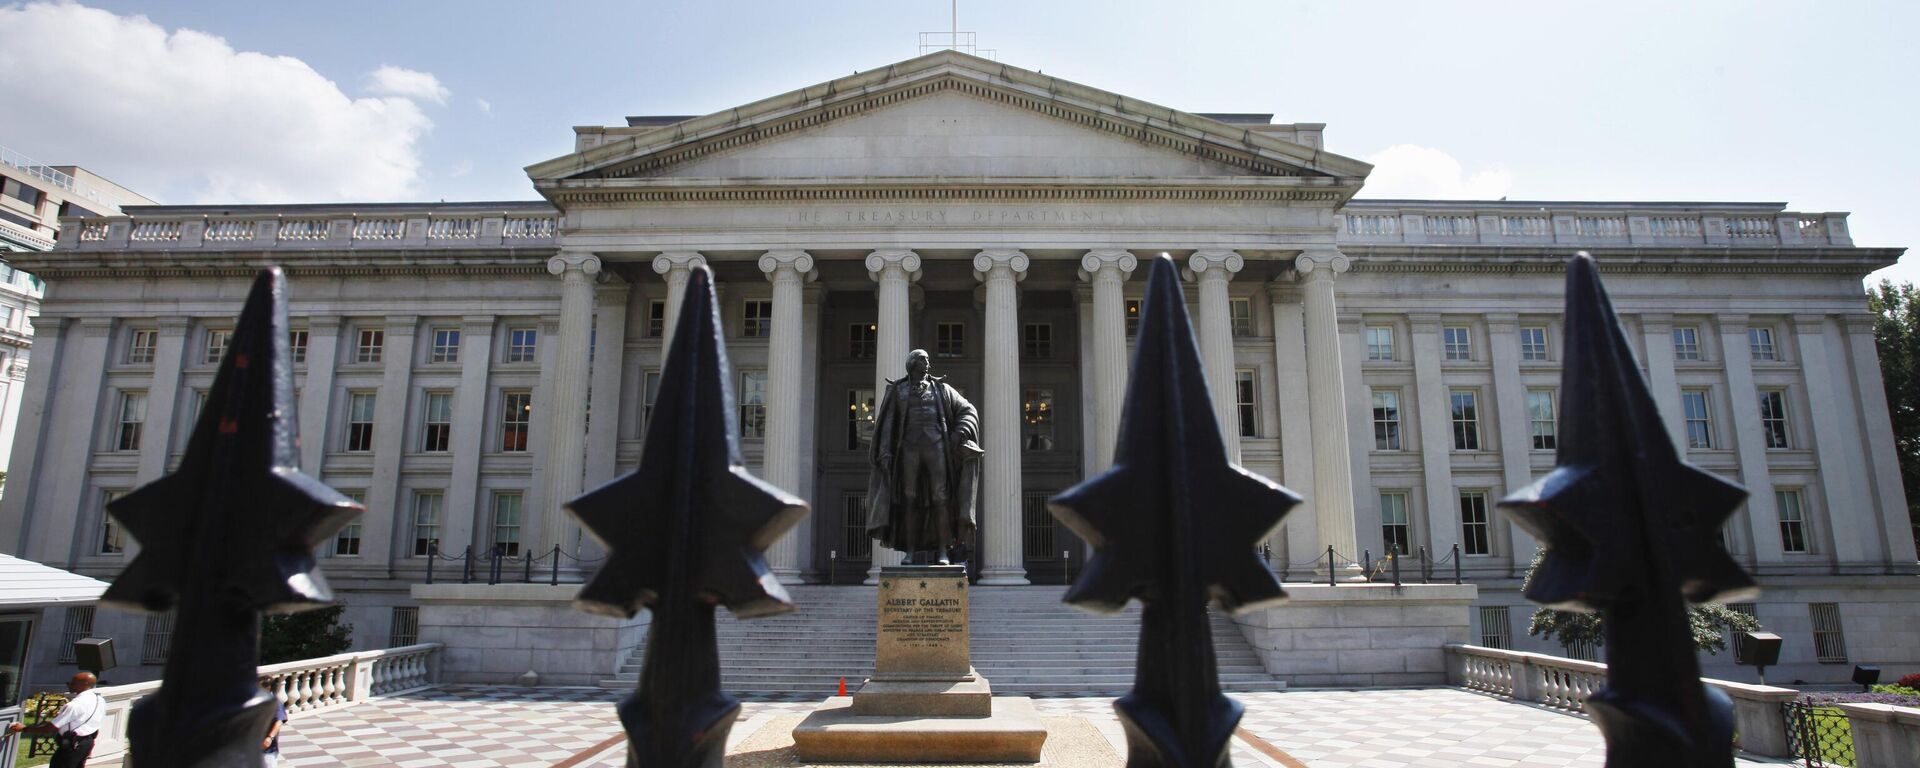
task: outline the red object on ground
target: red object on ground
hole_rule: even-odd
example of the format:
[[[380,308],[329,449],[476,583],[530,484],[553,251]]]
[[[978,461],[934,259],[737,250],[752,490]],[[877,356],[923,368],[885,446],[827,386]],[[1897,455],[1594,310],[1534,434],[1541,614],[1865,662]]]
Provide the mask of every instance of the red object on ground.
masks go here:
[[[842,677],[839,680],[838,691],[838,695],[843,697],[847,695],[847,691],[845,679],[846,678]]]

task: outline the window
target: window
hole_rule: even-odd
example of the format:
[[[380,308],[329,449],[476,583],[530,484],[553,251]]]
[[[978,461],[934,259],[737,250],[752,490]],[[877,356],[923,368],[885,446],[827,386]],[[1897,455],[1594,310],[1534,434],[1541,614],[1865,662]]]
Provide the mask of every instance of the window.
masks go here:
[[[1472,361],[1472,355],[1470,331],[1467,327],[1445,327],[1443,331],[1443,337],[1444,361]]]
[[[1749,327],[1748,332],[1748,338],[1752,359],[1759,361],[1775,361],[1779,359],[1774,339],[1773,329],[1761,327]]]
[[[1812,622],[1817,661],[1823,663],[1843,663],[1847,661],[1847,656],[1840,614],[1836,603],[1811,603],[1809,607]]]
[[[144,641],[142,652],[142,664],[149,665],[164,664],[168,659],[174,622],[174,614],[170,612],[161,614],[150,614],[145,618]]]
[[[457,329],[449,329],[444,328],[432,330],[432,342],[429,359],[429,363],[458,363],[461,339],[461,331]]]
[[[62,664],[73,664],[77,662],[74,646],[77,641],[92,636],[96,606],[86,605],[84,606],[70,606],[65,609],[62,636],[57,663]]]
[[[1557,448],[1557,428],[1555,410],[1554,393],[1549,390],[1528,390],[1527,395],[1527,406],[1531,437],[1531,449],[1536,450],[1553,450]]]
[[[120,494],[111,490],[103,490],[101,494],[100,511],[100,537],[96,553],[102,555],[119,555],[124,553],[125,543],[124,532],[119,523],[107,511],[107,507]]]
[[[1802,493],[1796,489],[1775,490],[1776,503],[1783,552],[1792,553],[1806,553],[1811,551],[1809,546]]]
[[[500,451],[505,452],[526,452],[531,420],[531,391],[507,391],[503,393],[502,418],[502,438]]]
[[[1520,328],[1521,356],[1522,361],[1545,361],[1549,359],[1547,340],[1547,331],[1545,327],[1534,326]]]
[[[495,550],[506,556],[518,556],[521,551],[521,532],[523,501],[522,492],[496,492],[493,498],[492,543]]]
[[[15,310],[10,306],[0,306],[0,327],[7,328],[12,328]]]
[[[424,412],[423,442],[421,450],[427,452],[444,452],[449,450],[452,415],[453,394],[445,392],[428,392],[426,396]]]
[[[742,336],[749,338],[766,338],[771,336],[772,316],[772,302],[768,300],[748,300],[743,303],[743,313]]]
[[[441,491],[416,491],[413,501],[412,522],[413,545],[411,553],[415,556],[424,556],[439,552],[441,515],[445,497]]]
[[[941,357],[960,357],[965,355],[965,326],[961,323],[937,323],[936,328],[936,338],[935,355]]]
[[[0,177],[0,194],[17,199],[25,203],[30,207],[37,209],[45,194],[42,190],[10,177]]]
[[[1137,336],[1141,313],[1142,299],[1124,299],[1125,334],[1129,337]]]
[[[299,364],[306,363],[309,341],[309,330],[291,330],[289,334],[289,345],[292,362]]]
[[[1052,358],[1052,342],[1051,325],[1044,323],[1028,323],[1023,326],[1023,344],[1022,353],[1025,358],[1037,360],[1048,359]]]
[[[1745,662],[1744,654],[1741,652],[1738,635],[1733,632],[1730,625],[1726,631],[1726,639],[1728,647],[1732,650],[1733,658],[1736,664]],[[1731,612],[1742,614],[1747,617],[1757,619],[1757,606],[1753,603],[1728,603],[1724,606]]]
[[[660,338],[664,336],[665,304],[664,300],[650,300],[647,305],[647,315],[646,336],[650,338]]]
[[[1024,390],[1022,403],[1023,433],[1023,448],[1029,451],[1050,451],[1054,448],[1055,435],[1054,431],[1055,415],[1053,390],[1045,388],[1029,388]],[[1048,548],[1039,552],[1051,552]]]
[[[188,425],[196,425],[201,414],[204,409],[208,396],[208,390],[201,389],[192,390],[187,421]],[[188,431],[190,438],[191,426]]]
[[[1484,555],[1491,554],[1489,525],[1486,493],[1482,491],[1461,491],[1459,497],[1462,531],[1462,553],[1466,555]]]
[[[1452,390],[1450,394],[1454,450],[1476,451],[1481,449],[1480,432],[1477,415],[1477,393],[1470,390]]]
[[[642,427],[643,431],[651,422],[654,406],[657,399],[661,380],[661,375],[659,371],[646,371],[643,375],[643,382]]]
[[[1394,332],[1392,326],[1370,326],[1365,329],[1365,338],[1367,350],[1366,359],[1370,361],[1390,361],[1394,359]]]
[[[1254,336],[1255,330],[1250,298],[1229,298],[1229,312],[1231,327],[1231,335],[1236,337]]]
[[[418,643],[418,606],[393,606],[392,613],[389,648],[400,648]]]
[[[1682,390],[1682,395],[1687,447],[1691,449],[1708,449],[1713,447],[1711,421],[1710,413],[1706,390]]]
[[[1786,449],[1791,447],[1788,426],[1784,390],[1766,389],[1759,392],[1759,403],[1766,449]]]
[[[356,348],[355,362],[365,364],[382,362],[384,345],[384,330],[372,329],[359,330]]]
[[[851,451],[867,449],[870,445],[875,429],[875,390],[871,388],[847,390],[848,416],[846,439],[846,448]]]
[[[1372,416],[1376,451],[1397,451],[1402,449],[1401,430],[1401,417],[1398,404],[1398,391],[1378,390],[1372,392]]]
[[[1405,556],[1410,553],[1410,524],[1407,512],[1407,498],[1405,492],[1390,492],[1382,491],[1380,495],[1380,509],[1384,547],[1387,552]]]
[[[127,364],[143,365],[150,364],[154,361],[155,350],[157,343],[157,331],[151,330],[134,330],[131,334],[125,358]]]
[[[1697,361],[1702,359],[1698,339],[1698,328],[1691,326],[1679,326],[1672,329],[1675,359],[1681,361]]]
[[[869,323],[850,324],[848,339],[848,356],[855,360],[873,360],[876,354],[877,336],[877,325]]]
[[[766,389],[767,375],[765,371],[748,370],[741,372],[741,383],[738,400],[740,411],[740,434],[743,439],[761,439],[765,437],[766,427]]]
[[[371,451],[373,447],[373,427],[375,415],[375,392],[351,392],[348,396],[348,419],[345,450],[351,452],[362,452]]]
[[[357,557],[360,553],[362,537],[362,526],[356,517],[356,521],[344,526],[335,536],[331,555],[338,557]],[[364,507],[366,493],[362,490],[348,490],[341,493]]]
[[[508,333],[508,348],[505,363],[531,363],[536,362],[537,328],[511,328]]]
[[[142,391],[127,391],[121,393],[115,451],[139,451],[147,403],[147,394]]]
[[[1505,606],[1483,606],[1479,608],[1480,630],[1480,645],[1485,647],[1505,649],[1511,646],[1510,609]]]
[[[232,331],[224,329],[208,329],[205,335],[205,352],[202,359],[205,364],[216,365],[221,362],[231,341]]]

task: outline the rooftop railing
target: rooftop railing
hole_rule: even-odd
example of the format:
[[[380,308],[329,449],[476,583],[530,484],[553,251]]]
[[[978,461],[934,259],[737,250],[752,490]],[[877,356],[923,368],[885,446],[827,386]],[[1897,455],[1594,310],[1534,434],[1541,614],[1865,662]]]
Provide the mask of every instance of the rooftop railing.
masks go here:
[[[1555,204],[1458,203],[1437,201],[1352,202],[1338,216],[1338,238],[1343,245],[1560,245],[1586,247],[1626,246],[1631,247],[1742,246],[1791,247],[1852,246],[1845,213],[1807,213],[1778,211],[1759,205],[1733,205],[1717,210],[1713,207]]]
[[[210,213],[199,211],[134,212],[128,215],[63,220],[61,241],[63,250],[253,250],[273,248],[324,249],[395,249],[506,246],[550,246],[555,244],[558,214],[548,209],[509,210],[468,207],[426,208],[337,212],[320,208],[291,207],[259,212]]]

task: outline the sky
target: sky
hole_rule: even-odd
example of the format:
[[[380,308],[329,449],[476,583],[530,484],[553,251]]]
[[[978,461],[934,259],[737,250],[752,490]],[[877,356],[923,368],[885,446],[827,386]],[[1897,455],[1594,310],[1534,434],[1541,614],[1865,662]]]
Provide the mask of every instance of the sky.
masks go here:
[[[1846,211],[1857,245],[1920,246],[1915,126],[1920,124],[1920,2],[1776,2],[1769,0],[1666,2],[1312,2],[1305,0],[959,0],[959,24],[1003,62],[1190,112],[1272,112],[1278,122],[1326,122],[1326,148],[1377,165],[1361,196],[1549,200],[1774,201],[1803,212]],[[626,114],[706,114],[918,55],[919,32],[948,30],[951,0],[734,0],[730,2],[486,1],[91,0],[87,3],[0,3],[0,144],[47,164],[78,164],[165,203],[536,199],[522,168],[571,151],[573,125],[621,125]],[[1872,276],[1920,283],[1920,254]]]

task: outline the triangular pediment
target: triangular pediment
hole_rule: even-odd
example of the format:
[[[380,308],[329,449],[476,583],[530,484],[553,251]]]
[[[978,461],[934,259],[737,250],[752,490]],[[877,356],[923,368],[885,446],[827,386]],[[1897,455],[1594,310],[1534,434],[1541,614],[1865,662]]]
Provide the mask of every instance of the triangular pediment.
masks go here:
[[[664,126],[619,130],[604,143],[526,169],[541,189],[601,182],[622,183],[651,179],[802,178],[928,179],[989,178],[1266,178],[1357,189],[1370,165],[1238,126],[1174,110],[956,52],[944,51],[717,113]]]

